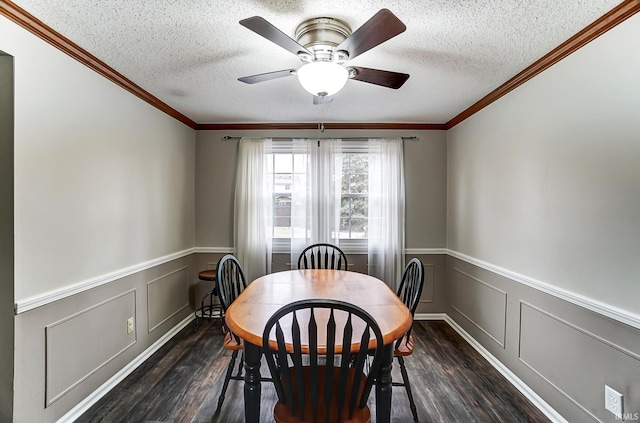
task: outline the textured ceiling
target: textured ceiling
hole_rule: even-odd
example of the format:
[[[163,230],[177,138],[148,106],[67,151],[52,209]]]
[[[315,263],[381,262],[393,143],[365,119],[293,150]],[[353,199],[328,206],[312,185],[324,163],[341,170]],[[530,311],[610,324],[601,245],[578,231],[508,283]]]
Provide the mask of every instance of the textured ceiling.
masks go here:
[[[619,0],[412,0],[346,2],[338,0],[252,0],[14,0],[15,3],[167,104],[198,123],[343,122],[442,123],[446,122],[619,4]],[[297,57],[240,25],[240,19],[260,15],[292,38],[299,23],[311,17],[328,16],[344,20],[354,31],[382,8],[389,8],[408,27],[405,32],[355,58],[348,64],[411,74],[409,80],[397,90],[351,80],[330,104],[312,105],[312,96],[303,90],[294,76],[250,85],[237,81],[239,77],[301,66]]]

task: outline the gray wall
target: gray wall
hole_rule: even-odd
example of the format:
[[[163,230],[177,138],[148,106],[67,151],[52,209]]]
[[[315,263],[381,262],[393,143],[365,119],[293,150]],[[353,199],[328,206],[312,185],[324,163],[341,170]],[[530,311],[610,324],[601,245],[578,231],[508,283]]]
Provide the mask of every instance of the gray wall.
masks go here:
[[[452,318],[470,335],[569,422],[616,422],[615,416],[604,409],[604,386],[608,385],[625,395],[625,413],[640,413],[640,336],[638,329],[618,322],[490,271],[453,257],[446,257],[446,279],[449,301],[446,312]]]
[[[14,316],[13,312],[14,290],[14,206],[13,123],[14,116],[13,109],[13,58],[0,52],[0,293],[0,421],[11,422],[13,413],[14,345]]]
[[[194,244],[194,173],[195,131],[143,101],[5,18],[0,16],[0,48],[15,57],[15,207],[16,211],[15,238],[16,301],[21,302],[107,274],[191,248]],[[42,267],[47,269],[47,278],[42,277]]]
[[[569,296],[638,316],[639,201],[638,182],[640,86],[636,82],[640,64],[634,41],[640,38],[640,17],[636,16],[449,131],[328,131],[321,136],[418,136],[421,141],[405,143],[407,194],[407,249],[426,263],[427,277],[419,312],[446,312],[570,421],[615,421],[601,406],[605,382],[625,394],[629,413],[638,411],[640,341],[638,330],[485,268],[503,269]],[[15,368],[0,367],[0,372],[15,373],[14,421],[54,422],[190,315],[191,305],[207,287],[196,283],[196,271],[212,267],[223,252],[233,248],[233,192],[237,141],[222,141],[221,136],[317,136],[317,131],[193,131],[127,93],[0,16],[0,48],[16,58],[15,149],[15,221],[2,210],[2,223],[11,222],[11,229],[0,228],[0,246],[15,229],[15,283],[1,287],[3,296],[19,303],[90,282],[109,281],[15,316]],[[1,341],[12,339],[13,317],[0,318]],[[469,260],[428,252],[445,247]],[[135,317],[135,332],[126,333],[126,318]],[[0,268],[3,282],[11,271],[4,261]],[[0,386],[2,401],[7,401],[7,383]],[[350,260],[360,268],[367,265],[359,256]],[[1,199],[14,198],[1,189]],[[188,254],[194,246],[204,253]]]
[[[196,139],[196,247],[233,247],[233,199],[235,183],[235,169],[237,158],[237,139],[226,141],[222,140],[222,136],[271,137],[378,137],[418,136],[419,141],[405,141],[406,219],[406,248],[444,248],[446,243],[446,131],[380,131],[354,130],[348,131],[328,130],[321,134],[316,131],[198,131]]]
[[[190,290],[197,277],[192,255],[194,244],[195,131],[143,101],[13,23],[0,16],[0,48],[15,58],[15,114],[5,114],[6,95],[1,95],[2,118],[15,123],[15,143],[3,133],[1,145],[0,228],[1,319],[0,399],[4,410],[12,391],[7,389],[13,378],[13,422],[55,422],[166,334],[183,324],[191,315]],[[9,317],[15,300],[18,310],[15,320],[15,359],[8,356],[13,338],[14,316]],[[134,317],[134,331],[128,334],[126,321]],[[8,79],[2,76],[0,83],[4,88]],[[11,271],[15,259],[15,281]],[[4,120],[3,131],[9,131]]]
[[[640,56],[633,41],[640,38],[640,14],[631,18],[449,131],[448,136],[449,161],[448,248],[458,252],[625,311],[640,315],[640,267],[637,262],[640,252],[640,93]]]
[[[614,415],[604,411],[604,387],[605,383],[625,395],[626,412],[640,413],[640,265],[640,114],[640,59],[636,40],[640,39],[640,15],[636,15],[457,126],[448,132],[448,247],[456,258],[448,256],[446,278],[449,290],[449,315],[571,422],[615,421]],[[628,325],[602,315],[620,316]]]

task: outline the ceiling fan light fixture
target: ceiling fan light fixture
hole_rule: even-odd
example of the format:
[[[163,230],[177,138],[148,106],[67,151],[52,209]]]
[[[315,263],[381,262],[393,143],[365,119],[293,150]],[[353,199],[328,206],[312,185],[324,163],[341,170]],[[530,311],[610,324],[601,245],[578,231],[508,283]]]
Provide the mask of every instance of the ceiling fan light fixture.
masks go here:
[[[303,88],[312,95],[321,97],[334,95],[344,87],[349,77],[349,72],[345,67],[335,62],[319,61],[305,64],[297,70],[298,79]]]

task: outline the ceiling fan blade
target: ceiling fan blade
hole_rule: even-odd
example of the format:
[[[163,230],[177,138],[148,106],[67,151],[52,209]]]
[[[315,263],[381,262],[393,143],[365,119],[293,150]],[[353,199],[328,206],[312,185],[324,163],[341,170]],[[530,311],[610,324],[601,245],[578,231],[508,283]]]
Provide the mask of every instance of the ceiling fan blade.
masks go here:
[[[314,96],[313,99],[313,104],[316,105],[329,103],[333,101],[333,96]]]
[[[296,70],[294,69],[288,69],[266,73],[249,76],[238,78],[239,81],[251,84],[262,82],[283,77],[289,76],[295,74]]]
[[[357,56],[405,31],[406,27],[392,12],[387,9],[382,9],[377,13],[354,32],[335,49],[348,51],[350,60]]]
[[[312,56],[311,52],[277,28],[263,18],[258,16],[253,17],[241,20],[239,23],[249,29],[296,55],[300,52],[304,52]]]
[[[394,89],[400,88],[411,75],[407,74],[361,67],[349,67],[357,72],[352,78],[352,79],[382,86]]]

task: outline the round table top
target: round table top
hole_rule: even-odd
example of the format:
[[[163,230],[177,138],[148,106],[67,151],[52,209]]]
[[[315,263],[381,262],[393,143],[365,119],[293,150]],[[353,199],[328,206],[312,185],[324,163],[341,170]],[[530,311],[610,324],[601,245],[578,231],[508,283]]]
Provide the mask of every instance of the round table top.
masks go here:
[[[267,321],[278,309],[285,305],[298,300],[316,298],[340,300],[355,304],[369,313],[377,322],[382,332],[384,344],[388,344],[401,337],[408,331],[412,323],[412,317],[408,309],[391,289],[382,281],[371,276],[351,271],[323,270],[293,270],[269,274],[253,281],[230,306],[226,312],[225,321],[230,330],[248,342],[258,346],[262,346],[262,334]]]
[[[216,279],[216,270],[215,269],[211,270],[207,270],[201,271],[198,274],[198,278],[202,280],[213,281],[217,280]]]

